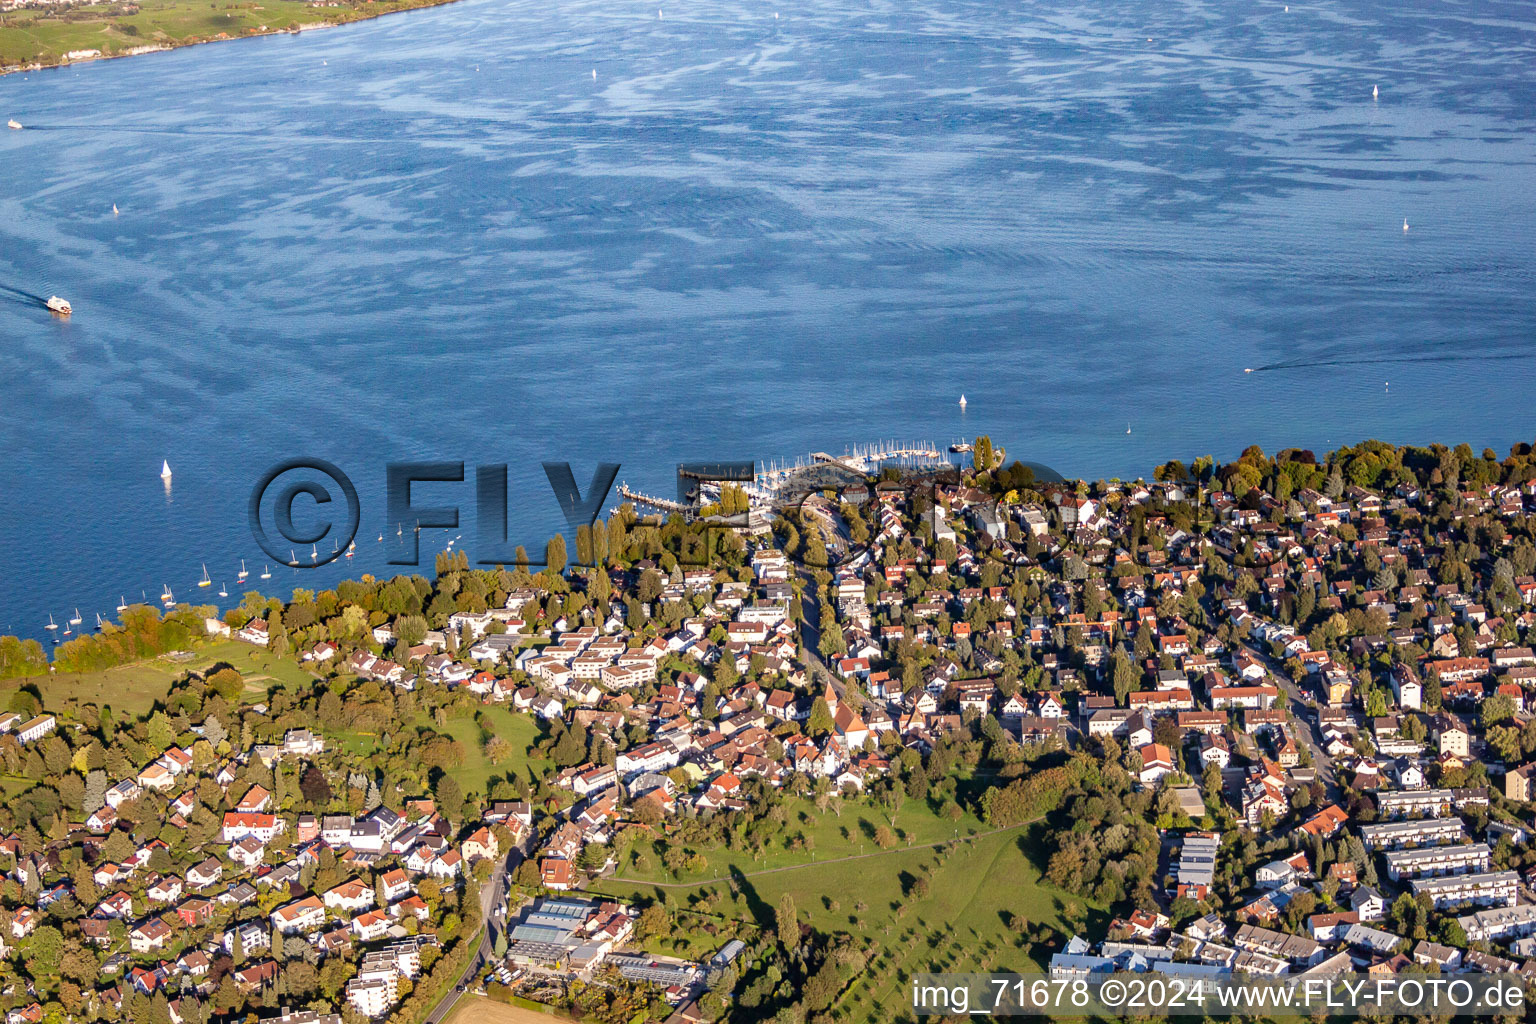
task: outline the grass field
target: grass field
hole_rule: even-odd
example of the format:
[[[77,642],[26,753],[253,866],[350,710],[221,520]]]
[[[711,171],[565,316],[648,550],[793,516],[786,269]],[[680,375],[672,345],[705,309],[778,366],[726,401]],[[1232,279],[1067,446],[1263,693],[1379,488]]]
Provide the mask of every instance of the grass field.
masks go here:
[[[280,658],[269,653],[265,649],[235,640],[223,640],[195,649],[195,657],[184,666],[201,672],[220,664],[228,664],[241,673],[250,689],[270,690],[276,685],[292,688],[307,688],[315,682],[315,677],[292,657]]]
[[[457,1004],[444,1024],[548,1024],[552,1022],[571,1021],[569,1017],[506,1004],[493,1000],[465,995]]]
[[[58,63],[71,51],[100,50],[103,56],[121,55],[146,46],[173,47],[223,38],[288,30],[302,26],[344,23],[398,11],[443,3],[449,0],[343,0],[339,7],[323,7],[299,0],[216,0],[140,0],[132,2],[81,5],[68,10],[28,8],[0,15],[0,68],[39,63],[46,65]]]
[[[531,716],[500,706],[488,706],[483,709],[484,717],[490,722],[494,733],[508,739],[517,754],[502,765],[493,765],[484,753],[484,741],[489,738],[471,717],[456,717],[449,720],[446,731],[465,748],[465,763],[449,772],[460,784],[464,792],[486,792],[487,782],[493,776],[512,771],[518,772],[532,785],[535,780],[532,756],[529,752],[538,737],[538,728]]]
[[[618,868],[618,878],[638,882],[698,882],[721,878],[734,871],[747,873],[878,851],[873,837],[880,826],[889,827],[897,838],[898,848],[958,839],[987,829],[974,815],[964,814],[955,821],[938,814],[926,803],[907,799],[895,815],[862,803],[844,803],[841,813],[819,812],[809,800],[789,800],[784,804],[788,817],[777,842],[751,851],[701,850],[707,862],[704,867],[672,873],[662,865],[657,846],[636,847],[629,860]],[[636,866],[636,852],[646,848],[649,860],[647,867]],[[794,849],[795,840],[804,835],[810,849]]]
[[[91,673],[59,673],[6,681],[0,685],[0,699],[20,686],[34,686],[42,696],[45,709],[58,710],[69,700],[112,707],[117,712],[136,716],[148,713],[158,701],[165,699],[173,680],[190,670],[205,671],[221,663],[231,665],[246,678],[249,699],[259,700],[275,685],[294,687],[311,685],[313,678],[297,661],[273,656],[261,648],[233,640],[210,643],[193,649],[191,658],[180,662],[163,656]]]
[[[1037,864],[1042,859],[1035,827],[1026,827],[965,839],[953,847],[897,849],[855,859],[807,861],[787,869],[765,869],[746,861],[737,882],[755,919],[767,924],[784,893],[790,894],[799,913],[820,931],[851,933],[874,958],[870,968],[846,990],[838,1004],[839,1020],[877,1024],[903,1018],[906,982],[912,972],[1025,971],[1035,969],[1072,934],[1094,934],[1105,926],[1105,910],[1042,882]],[[597,887],[617,896],[654,896],[657,886],[631,879],[608,879]],[[1054,942],[1034,948],[1022,940],[1015,915],[1032,930],[1044,924],[1055,932]],[[669,888],[673,900],[685,905],[692,888]],[[675,945],[697,955],[705,944],[702,939]],[[708,939],[717,948],[727,933]],[[926,873],[926,892],[915,882]]]
[[[143,715],[168,693],[171,682],[187,668],[165,659],[153,659],[91,673],[60,673],[7,681],[2,685],[5,695],[22,686],[36,687],[46,710],[57,710],[70,700],[112,707],[116,712],[132,715]]]
[[[464,749],[464,763],[447,771],[456,779],[465,793],[477,792],[486,793],[489,779],[507,773],[518,773],[532,785],[548,764],[530,752],[539,735],[538,727],[531,716],[511,710],[503,706],[487,705],[476,709],[489,723],[491,732],[485,732],[472,715],[461,714],[450,718],[440,730],[423,714],[413,721],[416,727],[432,728],[457,740]],[[345,753],[366,755],[372,753],[381,739],[376,733],[348,730],[324,730],[327,739]],[[491,734],[500,735],[511,743],[515,752],[512,758],[500,765],[493,765],[485,753],[484,746]]]

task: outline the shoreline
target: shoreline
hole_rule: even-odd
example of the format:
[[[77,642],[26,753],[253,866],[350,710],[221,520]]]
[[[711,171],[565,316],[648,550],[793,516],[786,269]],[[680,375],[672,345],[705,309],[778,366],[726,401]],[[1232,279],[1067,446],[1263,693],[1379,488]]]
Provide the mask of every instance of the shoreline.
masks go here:
[[[0,66],[0,77],[17,74],[44,72],[123,59],[148,56],[204,45],[283,35],[299,35],[311,31],[339,27],[451,4],[459,0],[421,0],[407,6],[373,13],[358,11],[355,16],[333,21],[322,21],[302,24],[295,28],[282,28],[254,29],[238,34],[176,42],[148,44],[124,52],[98,55],[72,60],[66,56],[53,63],[33,63],[20,65]]]

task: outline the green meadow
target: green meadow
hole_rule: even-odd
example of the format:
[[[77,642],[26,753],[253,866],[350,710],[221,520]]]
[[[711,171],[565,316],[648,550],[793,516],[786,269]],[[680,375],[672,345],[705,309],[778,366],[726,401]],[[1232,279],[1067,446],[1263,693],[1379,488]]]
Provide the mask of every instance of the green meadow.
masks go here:
[[[140,0],[136,2],[92,4],[70,7],[31,7],[0,14],[0,69],[37,63],[45,65],[59,64],[72,51],[99,50],[103,56],[123,55],[148,46],[174,47],[223,39],[349,22],[399,11],[442,3],[448,0],[345,0],[334,6],[284,0],[253,2],[196,2],[190,0]]]

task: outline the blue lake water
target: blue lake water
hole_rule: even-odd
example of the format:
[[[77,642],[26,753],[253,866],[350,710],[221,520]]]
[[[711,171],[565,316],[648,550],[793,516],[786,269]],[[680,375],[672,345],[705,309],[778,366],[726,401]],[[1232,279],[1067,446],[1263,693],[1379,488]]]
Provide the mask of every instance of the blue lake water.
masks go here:
[[[268,589],[318,585],[384,566],[383,465],[427,457],[511,464],[513,537],[537,544],[561,521],[538,463],[568,458],[584,487],[593,462],[617,461],[630,484],[665,492],[677,459],[789,456],[892,436],[947,442],[986,431],[1016,454],[1076,475],[1139,475],[1169,456],[1235,456],[1244,445],[1331,447],[1369,437],[1507,446],[1530,440],[1536,219],[1536,14],[1527,3],[990,3],[695,0],[678,4],[467,0],[357,25],[0,78],[0,114],[30,126],[0,138],[0,631],[40,636],[47,614],[108,612],[122,594],[196,596],[201,562],[231,589],[241,556],[260,572],[244,509],[253,482],[274,461],[307,453],[332,459],[356,479],[364,508],[358,558],[316,571],[279,570]],[[75,303],[71,321],[56,321],[34,299],[58,293]],[[471,483],[422,493],[471,506]],[[163,458],[176,472],[169,496],[156,476]],[[428,551],[473,525],[424,538]]]

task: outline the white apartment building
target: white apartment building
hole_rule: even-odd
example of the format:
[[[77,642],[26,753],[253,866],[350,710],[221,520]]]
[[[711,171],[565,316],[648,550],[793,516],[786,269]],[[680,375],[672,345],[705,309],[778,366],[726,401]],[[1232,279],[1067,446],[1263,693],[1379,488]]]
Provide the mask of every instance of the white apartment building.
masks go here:
[[[1479,906],[1514,906],[1518,898],[1519,874],[1513,871],[1499,871],[1415,879],[1410,884],[1415,895],[1422,893],[1428,895],[1437,909],[1464,905]]]
[[[1536,905],[1526,904],[1514,906],[1478,911],[1468,915],[1461,916],[1456,919],[1463,929],[1469,942],[1486,941],[1494,942],[1536,934]]]
[[[1443,876],[1487,872],[1491,863],[1491,850],[1484,842],[1450,846],[1437,846],[1385,852],[1385,857],[1389,876],[1393,881],[1430,876]]]
[[[1460,843],[1465,841],[1468,837],[1461,819],[1456,817],[1434,818],[1398,821],[1361,825],[1360,834],[1366,848],[1372,850],[1388,850],[1400,848],[1411,844],[1418,846],[1442,843]]]
[[[1376,796],[1380,817],[1384,819],[1396,819],[1416,817],[1444,817],[1450,815],[1453,804],[1453,795],[1450,789],[1428,789],[1378,792]]]

